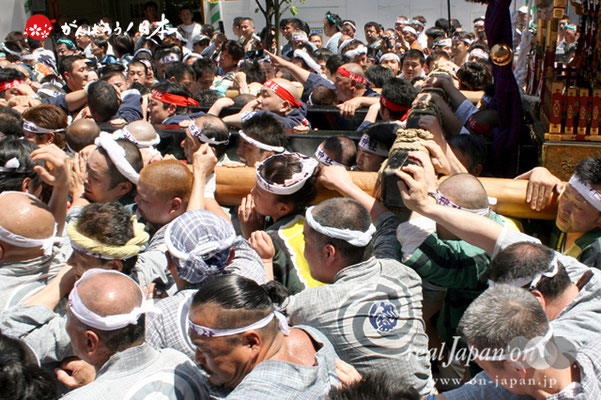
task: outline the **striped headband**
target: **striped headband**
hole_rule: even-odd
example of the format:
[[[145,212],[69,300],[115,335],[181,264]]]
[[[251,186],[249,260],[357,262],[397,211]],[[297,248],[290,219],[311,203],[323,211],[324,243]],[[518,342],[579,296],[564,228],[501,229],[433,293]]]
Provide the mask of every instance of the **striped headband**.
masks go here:
[[[386,60],[396,60],[400,65],[401,61],[400,58],[397,54],[393,53],[384,53],[379,59],[379,63],[381,63]]]
[[[277,319],[279,328],[284,335],[288,335],[290,331],[286,316],[279,312],[274,310],[274,311],[258,321],[243,327],[228,329],[218,329],[210,328],[196,324],[188,317],[189,327],[190,331],[198,335],[206,337],[219,337],[235,335],[248,331],[262,328],[266,326],[275,318]]]
[[[164,65],[172,62],[176,62],[180,61],[179,56],[179,55],[175,53],[171,53],[167,55],[159,60],[159,64],[162,65]]]
[[[160,143],[161,139],[159,135],[157,134],[154,139],[147,141],[141,141],[135,138],[135,136],[127,129],[127,125],[121,129],[114,132],[113,136],[115,139],[122,138],[127,140],[135,144],[139,148],[150,148],[156,146]]]
[[[470,57],[473,57],[472,56],[480,59],[489,60],[489,55],[487,52],[480,48],[474,48],[469,54]]]
[[[454,36],[452,39],[452,40],[457,41],[461,41],[465,43],[465,44],[469,46],[470,45],[474,42],[468,38],[463,38],[459,36]]]
[[[201,129],[197,126],[195,122],[193,122],[188,128],[191,135],[197,138],[198,139],[203,143],[205,143],[213,145],[225,145],[229,143],[229,136],[227,140],[220,141],[216,141],[214,138],[210,138],[203,133]],[[228,134],[229,135],[229,131]]]
[[[64,128],[58,129],[49,129],[41,127],[40,127],[36,124],[32,122],[27,120],[23,120],[23,129],[33,133],[38,134],[55,133],[64,132],[65,130]]]
[[[17,51],[10,50],[6,45],[7,44],[3,43],[0,46],[0,47],[3,51],[12,55],[20,59],[22,58],[22,53]]]
[[[437,47],[437,46],[441,47],[452,46],[452,39],[448,38],[444,38],[446,39],[440,39],[435,42],[433,46],[433,47]]]

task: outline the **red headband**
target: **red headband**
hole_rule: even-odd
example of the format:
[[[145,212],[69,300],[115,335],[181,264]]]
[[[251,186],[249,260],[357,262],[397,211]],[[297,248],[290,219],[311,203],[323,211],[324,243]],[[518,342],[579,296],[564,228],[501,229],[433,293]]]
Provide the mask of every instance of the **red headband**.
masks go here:
[[[410,108],[405,106],[394,103],[391,101],[387,99],[382,95],[380,97],[380,101],[381,105],[390,111],[397,112],[403,112],[405,113],[401,119],[401,121],[405,121],[407,118],[409,113],[407,112],[411,109]]]
[[[5,81],[1,83],[0,84],[0,92],[6,91],[7,89],[15,87],[20,85],[24,83],[24,80],[18,79],[13,79],[15,80]]]
[[[199,106],[198,102],[191,98],[183,96],[161,92],[156,89],[152,91],[152,98],[161,102],[169,104],[173,104],[177,106],[186,107],[191,105],[194,106]]]
[[[337,70],[338,73],[344,76],[349,78],[354,81],[364,84],[367,84],[367,79],[358,75],[348,71],[348,70],[343,67],[339,67]]]
[[[489,123],[483,124],[477,122],[473,115],[471,116],[470,116],[466,123],[466,126],[475,132],[482,135],[489,136],[490,136],[490,130],[491,128]]]
[[[302,105],[288,90],[281,86],[276,82],[272,80],[269,80],[264,83],[264,86],[274,91],[278,96],[284,100],[289,102],[296,108],[300,108]]]

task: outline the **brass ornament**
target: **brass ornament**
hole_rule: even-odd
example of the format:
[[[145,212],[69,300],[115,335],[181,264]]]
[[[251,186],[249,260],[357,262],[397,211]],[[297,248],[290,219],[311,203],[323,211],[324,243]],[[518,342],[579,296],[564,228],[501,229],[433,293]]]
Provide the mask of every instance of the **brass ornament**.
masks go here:
[[[513,51],[508,45],[504,44],[497,44],[492,47],[490,52],[492,61],[495,65],[500,66],[504,66],[510,64],[512,60],[513,56]]]

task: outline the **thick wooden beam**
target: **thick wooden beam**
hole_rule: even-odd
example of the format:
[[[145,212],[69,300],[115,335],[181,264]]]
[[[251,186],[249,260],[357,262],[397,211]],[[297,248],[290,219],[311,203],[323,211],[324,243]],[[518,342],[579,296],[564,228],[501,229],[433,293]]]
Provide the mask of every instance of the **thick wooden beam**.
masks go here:
[[[491,208],[497,212],[508,217],[539,219],[555,219],[557,207],[557,196],[552,197],[546,208],[539,212],[533,211],[525,200],[526,196],[527,181],[520,180],[493,178],[480,178],[489,196],[497,198],[497,204]],[[247,195],[255,185],[256,180],[255,169],[246,167],[237,168],[217,167],[217,179],[216,200],[223,205],[238,205],[242,197]],[[377,173],[359,172],[351,172],[352,180],[367,193],[372,194],[377,177]],[[319,190],[316,202],[333,197],[339,197],[338,193],[326,189],[322,187]]]

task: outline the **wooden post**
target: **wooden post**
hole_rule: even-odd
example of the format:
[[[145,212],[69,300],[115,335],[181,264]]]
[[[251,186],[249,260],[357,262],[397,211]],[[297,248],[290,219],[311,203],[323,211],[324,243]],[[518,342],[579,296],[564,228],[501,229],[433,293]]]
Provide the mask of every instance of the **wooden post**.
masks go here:
[[[525,200],[528,181],[496,178],[479,178],[486,190],[489,196],[497,198],[497,204],[492,207],[494,211],[510,217],[521,218],[546,219],[554,219],[556,214],[557,196],[553,195],[548,205],[540,212],[533,211]],[[256,179],[255,169],[246,167],[237,168],[217,167],[216,174],[217,185],[216,190],[216,200],[222,205],[227,205],[231,206],[240,204],[241,198],[247,195],[255,185]],[[354,182],[365,192],[372,195],[377,178],[377,172],[350,172],[351,176]],[[319,186],[316,202],[335,197],[339,197],[342,195]]]

